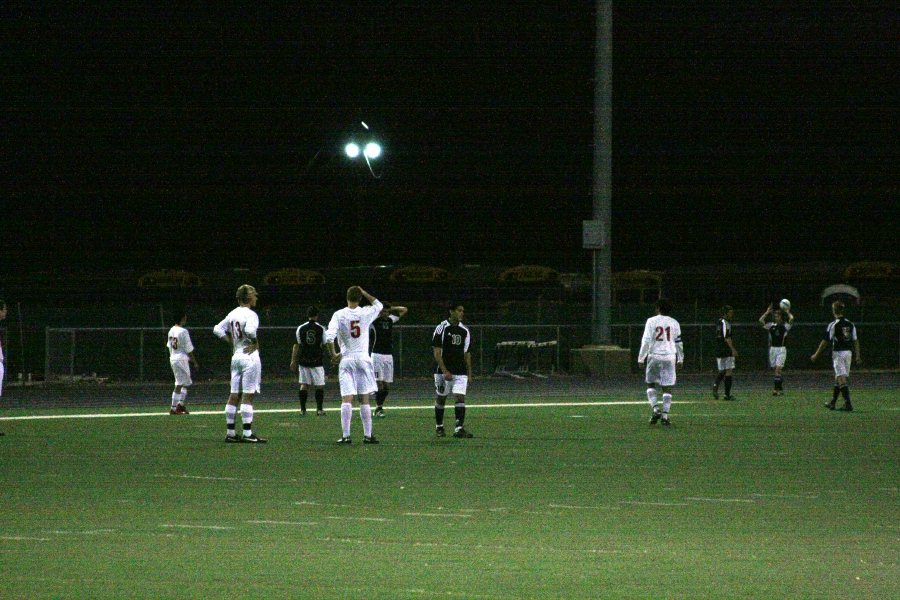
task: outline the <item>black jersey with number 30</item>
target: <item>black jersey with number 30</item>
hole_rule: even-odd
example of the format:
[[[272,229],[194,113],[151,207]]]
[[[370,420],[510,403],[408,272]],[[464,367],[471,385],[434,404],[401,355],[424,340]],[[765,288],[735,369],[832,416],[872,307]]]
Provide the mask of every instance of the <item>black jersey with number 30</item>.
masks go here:
[[[468,370],[465,359],[465,354],[469,351],[470,335],[469,330],[461,323],[454,325],[445,319],[434,331],[432,342],[432,348],[441,348],[444,363],[448,371],[455,375],[468,375]],[[436,363],[434,373],[441,372]]]

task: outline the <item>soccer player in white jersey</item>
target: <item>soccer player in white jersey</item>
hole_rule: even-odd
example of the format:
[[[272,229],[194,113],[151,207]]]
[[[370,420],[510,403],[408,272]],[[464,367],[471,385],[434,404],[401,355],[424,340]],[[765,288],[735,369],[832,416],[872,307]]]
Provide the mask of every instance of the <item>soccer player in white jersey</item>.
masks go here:
[[[3,381],[5,374],[5,357],[2,346],[2,342],[0,342],[0,398],[2,398],[2,393]],[[0,321],[5,320],[7,316],[7,306],[4,300],[0,300]],[[0,436],[4,435],[1,431]]]
[[[678,367],[683,366],[684,354],[679,321],[669,316],[672,306],[670,301],[665,298],[659,298],[656,304],[657,315],[647,320],[637,361],[642,368],[646,361],[646,382],[648,386],[646,393],[651,409],[650,424],[655,424],[661,419],[664,426],[670,426],[669,414],[672,397],[672,388],[676,382],[676,362]],[[660,410],[657,398],[657,385],[661,386],[663,392],[662,399],[662,410]]]
[[[172,394],[170,415],[189,414],[185,406],[185,402],[188,392],[187,388],[192,385],[191,373],[189,363],[197,370],[199,365],[193,353],[194,349],[189,332],[185,327],[187,320],[187,314],[184,310],[178,312],[178,320],[170,329],[167,336],[167,347],[169,352],[170,364],[175,380],[175,386]]]
[[[383,307],[381,302],[357,285],[347,289],[347,307],[334,312],[325,335],[325,342],[330,351],[333,362],[339,362],[339,381],[342,399],[341,412],[342,437],[338,440],[338,444],[351,444],[350,433],[353,401],[354,397],[359,397],[360,411],[364,432],[363,443],[372,444],[379,443],[372,433],[372,414],[368,396],[377,390],[373,362],[368,352],[369,346],[369,330],[372,323],[378,316]],[[364,298],[369,301],[370,306],[360,307],[359,303]],[[336,352],[334,345],[336,338],[341,346],[341,353]]]
[[[239,442],[264,443],[268,441],[255,435],[252,430],[253,414],[253,395],[260,393],[261,364],[257,334],[259,323],[258,315],[252,310],[257,304],[257,292],[254,287],[246,284],[238,288],[236,295],[239,306],[231,311],[214,329],[214,334],[234,348],[231,360],[231,391],[225,410],[227,431],[226,442]],[[244,434],[239,438],[235,432],[236,413],[240,410]]]

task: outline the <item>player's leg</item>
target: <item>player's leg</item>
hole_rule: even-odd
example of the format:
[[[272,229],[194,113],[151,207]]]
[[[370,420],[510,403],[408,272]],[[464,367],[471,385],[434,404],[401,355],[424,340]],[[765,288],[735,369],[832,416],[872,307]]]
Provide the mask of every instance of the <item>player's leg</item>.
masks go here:
[[[245,442],[260,443],[264,443],[268,440],[259,437],[253,433],[254,410],[253,405],[253,401],[254,395],[259,393],[260,389],[261,373],[261,363],[258,359],[258,355],[251,355],[244,361],[244,371],[240,410],[242,421],[243,434],[241,439]]]
[[[233,357],[231,363],[231,370],[230,393],[225,409],[226,425],[227,431],[226,442],[235,442],[240,441],[235,432],[236,424],[236,418],[243,382],[243,371],[241,367],[240,361],[237,357]]]
[[[466,403],[465,403],[467,387],[467,376],[459,375],[454,375],[453,381],[449,383],[452,385],[451,391],[455,400],[454,404],[455,414],[455,426],[454,437],[461,438],[470,438],[474,435],[465,429],[464,425],[466,413]]]
[[[316,414],[319,416],[323,416],[325,414],[323,405],[324,401],[324,374],[321,379],[322,379],[323,383],[319,385],[314,386],[314,393],[316,404],[317,410]]]
[[[776,364],[774,371],[775,371],[774,382],[774,388],[773,395],[783,395],[783,384],[782,367]]]
[[[672,386],[662,385],[662,412],[661,416],[663,425],[666,426],[670,425],[669,416],[673,396],[672,393]]]
[[[305,382],[301,382],[299,390],[298,395],[300,406],[300,415],[305,417],[306,411],[309,385]]]
[[[358,390],[363,393],[359,393],[360,415],[363,425],[364,437],[363,444],[377,444],[378,440],[373,436],[372,417],[372,412],[370,404],[370,395],[377,390],[374,369],[372,363],[365,361],[360,361],[359,367],[356,374],[358,380],[357,383]]]
[[[342,436],[337,443],[345,443],[349,444],[351,440],[350,435],[352,411],[352,403],[357,393],[356,384],[353,375],[353,370],[348,359],[342,359],[339,368],[339,381],[341,396],[341,420]]]
[[[171,397],[170,414],[177,414],[177,407],[181,399],[182,386],[177,384],[174,387]]]
[[[714,399],[719,400],[719,387],[723,380],[725,376],[724,359],[720,358],[716,358],[717,366],[717,375],[714,383],[712,389]]]
[[[658,369],[654,358],[648,358],[645,370],[645,381],[647,385],[646,394],[651,410],[650,424],[655,424],[662,415],[658,407],[657,396],[657,391],[656,387],[658,379]]]
[[[442,374],[439,373],[434,375],[435,391],[435,409],[436,435],[442,438],[445,434],[443,419],[444,419],[445,405],[449,387],[448,382],[444,379]]]
[[[660,362],[658,381],[662,389],[662,423],[665,427],[670,425],[669,416],[670,409],[672,402],[672,390],[676,381],[676,369],[675,358]]]
[[[849,376],[849,368],[850,364],[849,357],[845,361],[842,356],[843,367],[841,374],[838,378],[838,382],[840,393],[844,400],[844,404],[839,410],[851,412],[853,409],[850,397],[849,384],[848,380]]]

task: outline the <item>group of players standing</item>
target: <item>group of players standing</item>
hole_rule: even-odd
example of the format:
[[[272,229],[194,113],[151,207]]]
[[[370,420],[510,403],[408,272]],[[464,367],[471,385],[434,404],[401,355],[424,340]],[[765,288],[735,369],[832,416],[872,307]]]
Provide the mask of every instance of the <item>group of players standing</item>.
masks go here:
[[[305,416],[310,387],[314,392],[318,415],[324,415],[324,362],[326,350],[332,362],[338,365],[338,377],[341,394],[341,435],[337,444],[351,444],[351,421],[354,400],[358,402],[365,444],[380,443],[373,434],[373,417],[385,417],[384,404],[393,380],[392,327],[407,311],[406,307],[384,304],[359,286],[352,286],[346,291],[347,306],[333,313],[327,329],[318,323],[318,307],[309,307],[306,322],[297,328],[290,361],[291,371],[299,374],[301,416]],[[213,330],[215,336],[232,345],[231,374],[231,389],[225,411],[227,432],[225,442],[267,443],[265,439],[253,434],[253,397],[260,392],[261,370],[258,335],[259,319],[254,310],[258,295],[253,285],[241,285],[236,294],[238,305]],[[462,322],[464,307],[457,303],[448,306],[448,317],[437,326],[432,337],[432,347],[434,362],[436,436],[446,436],[443,422],[447,396],[453,394],[455,416],[454,438],[472,438],[472,434],[464,428],[467,385],[471,376],[470,333]],[[189,333],[185,328],[186,316],[182,314],[169,332],[166,340],[175,381],[170,414],[188,414],[185,404],[187,389],[192,383],[189,364],[198,367]],[[238,411],[241,416],[243,432],[239,437],[235,431]],[[370,394],[375,394],[376,406],[373,414],[370,403]],[[363,299],[369,301],[367,306],[360,306]],[[370,332],[374,343],[370,348]]]
[[[665,298],[660,298],[656,303],[657,314],[646,321],[638,358],[639,365],[643,368],[646,362],[645,379],[648,386],[646,391],[651,410],[650,425],[661,421],[664,426],[670,426],[669,414],[676,377],[676,368],[683,366],[684,354],[680,325],[670,314],[673,305]],[[845,402],[839,410],[852,411],[848,380],[851,362],[861,363],[860,347],[855,325],[844,316],[845,305],[839,300],[832,303],[833,320],[827,327],[817,349],[810,359],[814,363],[826,348],[831,348],[835,379],[832,400],[824,405],[831,410],[835,410],[838,397],[842,396]],[[775,370],[773,396],[783,396],[783,369],[787,355],[785,339],[793,324],[794,318],[788,307],[775,310],[771,304],[758,320],[769,334],[769,365]],[[717,376],[712,387],[713,398],[719,400],[720,385],[724,383],[724,400],[732,401],[732,374],[738,353],[733,341],[731,321],[734,317],[734,309],[726,304],[717,322],[716,345]],[[662,389],[661,403],[658,397],[657,385]]]

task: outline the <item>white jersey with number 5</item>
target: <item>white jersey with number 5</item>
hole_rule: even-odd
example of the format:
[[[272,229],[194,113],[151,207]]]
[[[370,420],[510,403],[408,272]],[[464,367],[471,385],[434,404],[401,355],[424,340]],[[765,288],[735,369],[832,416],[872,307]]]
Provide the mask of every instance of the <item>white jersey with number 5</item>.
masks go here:
[[[183,357],[187,358],[189,353],[193,352],[194,348],[188,330],[178,325],[174,325],[168,332],[167,341],[167,345],[170,355],[170,361],[178,360]]]
[[[341,353],[344,357],[357,354],[362,354],[368,357],[369,345],[369,330],[372,323],[378,316],[383,307],[381,301],[375,300],[372,305],[364,307],[344,308],[334,313],[329,323],[325,336],[325,342],[329,343],[337,339],[341,348]]]
[[[641,348],[639,353],[638,362],[644,362],[649,355],[655,357],[675,357],[677,362],[683,362],[684,355],[681,337],[680,325],[677,320],[665,315],[658,315],[647,320],[642,340]]]
[[[256,340],[259,323],[258,315],[248,307],[237,307],[228,314],[225,319],[215,326],[214,332],[217,337],[223,338],[230,334],[233,347],[233,354],[243,354],[246,347]]]

